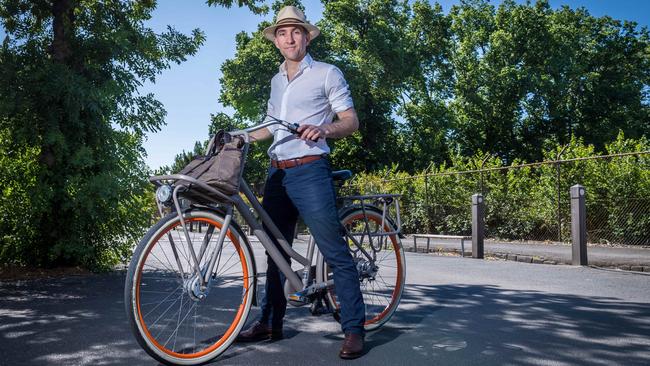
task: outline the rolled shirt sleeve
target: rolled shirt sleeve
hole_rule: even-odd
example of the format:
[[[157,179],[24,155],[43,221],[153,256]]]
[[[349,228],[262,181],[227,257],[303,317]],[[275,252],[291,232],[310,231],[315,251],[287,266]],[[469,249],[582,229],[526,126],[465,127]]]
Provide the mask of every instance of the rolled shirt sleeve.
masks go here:
[[[275,109],[270,99],[269,99],[267,103],[267,115],[270,116],[277,118]],[[268,131],[273,135],[278,128],[278,124],[274,124],[266,127]],[[265,118],[265,121],[268,121],[268,118]]]
[[[337,67],[333,66],[328,71],[325,82],[325,91],[330,103],[333,112],[340,113],[353,107],[353,102],[348,84],[345,79],[341,71]]]

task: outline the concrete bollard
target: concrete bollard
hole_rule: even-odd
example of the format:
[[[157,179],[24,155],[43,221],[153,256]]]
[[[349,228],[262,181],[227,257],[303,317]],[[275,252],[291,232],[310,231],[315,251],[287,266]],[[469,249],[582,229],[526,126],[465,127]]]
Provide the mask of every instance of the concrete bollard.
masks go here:
[[[472,197],[472,258],[483,259],[484,257],[484,200],[482,194],[474,194]]]
[[[581,185],[575,185],[570,188],[571,204],[571,227],[572,249],[572,265],[588,265],[587,252],[586,217],[585,188]]]

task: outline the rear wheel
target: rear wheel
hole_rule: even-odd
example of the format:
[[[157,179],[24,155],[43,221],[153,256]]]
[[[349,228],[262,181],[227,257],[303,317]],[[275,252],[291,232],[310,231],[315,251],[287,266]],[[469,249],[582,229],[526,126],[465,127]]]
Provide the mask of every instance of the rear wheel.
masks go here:
[[[365,330],[369,331],[379,328],[389,320],[397,309],[403,292],[405,280],[405,259],[401,241],[398,235],[380,235],[384,233],[391,232],[395,229],[390,221],[384,220],[382,226],[382,214],[378,209],[368,208],[365,213],[360,209],[355,210],[344,213],[341,221],[347,231],[346,239],[352,256],[359,272],[360,287],[365,305],[366,321],[364,325]],[[326,299],[332,308],[338,310],[340,307],[336,295],[335,285],[326,292]],[[326,263],[322,263],[322,279],[331,279],[333,276]],[[366,223],[364,216],[368,218],[368,230],[366,231]],[[358,247],[361,246],[370,257],[363,253]],[[335,317],[339,320],[338,311],[334,311]],[[369,231],[371,236],[366,235]]]
[[[218,247],[218,239],[223,223],[223,218],[209,211],[191,211],[183,215],[188,229],[191,223],[195,230],[189,234],[202,274],[206,272],[211,258],[216,257],[214,269],[206,286],[202,287],[191,257],[188,244],[176,213],[168,215],[148,231],[136,249],[128,270],[125,288],[125,301],[127,314],[134,334],[138,342],[152,357],[166,364],[179,365],[195,365],[209,361],[226,350],[235,339],[246,321],[253,300],[255,281],[252,254],[244,236],[235,232],[232,226],[227,233],[222,247]]]

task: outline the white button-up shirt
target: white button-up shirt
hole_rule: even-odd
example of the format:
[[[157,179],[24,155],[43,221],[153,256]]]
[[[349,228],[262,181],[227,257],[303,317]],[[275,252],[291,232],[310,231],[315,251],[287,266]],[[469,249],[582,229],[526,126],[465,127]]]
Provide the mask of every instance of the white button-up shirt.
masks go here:
[[[293,79],[289,83],[286,68],[286,61],[280,65],[279,73],[274,76],[271,82],[271,93],[267,113],[273,117],[293,123],[314,125],[318,126],[331,123],[336,113],[342,112],[353,107],[353,103],[348,86],[341,71],[335,66],[322,62],[314,61],[310,55],[306,54],[300,64],[299,70]],[[274,125],[269,127],[269,131],[274,135],[274,140],[268,152],[271,159],[282,160],[297,158],[310,155],[328,154],[331,150],[323,137],[316,142],[303,140],[282,127]]]

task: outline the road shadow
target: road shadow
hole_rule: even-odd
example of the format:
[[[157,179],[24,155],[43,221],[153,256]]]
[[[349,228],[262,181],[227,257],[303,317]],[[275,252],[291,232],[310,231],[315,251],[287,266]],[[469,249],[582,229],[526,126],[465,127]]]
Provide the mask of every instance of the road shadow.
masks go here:
[[[441,285],[437,286],[408,284],[402,307],[391,321],[391,327],[413,329],[404,336],[417,338],[412,344],[410,352],[428,357],[445,356],[446,362],[492,364],[537,365],[541,364],[586,365],[604,364],[650,365],[650,305],[646,303],[622,302],[615,298],[552,294],[534,291],[505,289],[497,286],[475,285]]]
[[[580,365],[607,364],[650,365],[650,306],[646,303],[622,302],[614,298],[554,294],[481,285],[432,285],[408,284],[400,307],[386,327],[367,335],[368,354],[360,360],[370,360],[385,353],[403,352],[407,360],[444,360],[443,364],[513,364],[520,365],[547,364]],[[57,279],[0,283],[0,365],[153,365],[158,364],[138,346],[130,332],[123,305],[123,273]],[[337,327],[329,325],[328,335],[318,328],[298,330],[283,346],[289,349],[288,360],[295,359],[291,348],[306,332],[309,337],[340,339],[334,333]],[[251,364],[255,348],[230,349],[225,356],[230,364]],[[301,309],[299,315],[304,315],[308,310]]]

